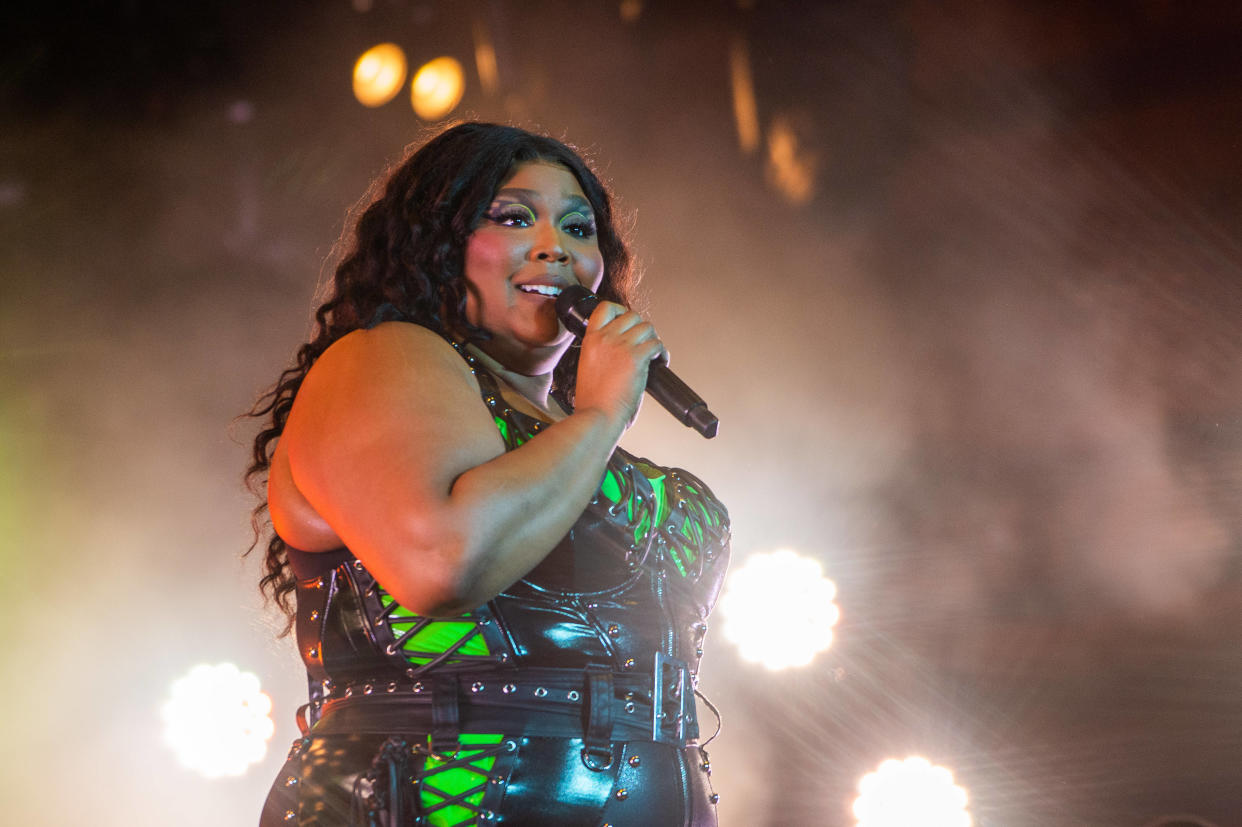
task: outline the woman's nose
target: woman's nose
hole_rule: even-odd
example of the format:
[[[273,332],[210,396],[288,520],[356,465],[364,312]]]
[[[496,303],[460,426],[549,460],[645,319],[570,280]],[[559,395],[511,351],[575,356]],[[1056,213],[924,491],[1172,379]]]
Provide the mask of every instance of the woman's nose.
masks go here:
[[[568,260],[568,254],[560,243],[559,233],[555,227],[545,227],[538,235],[534,248],[535,258],[540,261],[564,262]]]

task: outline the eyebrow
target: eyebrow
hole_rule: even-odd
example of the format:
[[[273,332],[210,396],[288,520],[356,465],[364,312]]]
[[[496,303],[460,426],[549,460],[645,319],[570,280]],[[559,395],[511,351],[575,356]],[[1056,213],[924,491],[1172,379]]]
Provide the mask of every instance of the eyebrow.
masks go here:
[[[516,187],[504,187],[495,194],[497,198],[507,195],[523,197],[527,200],[539,200],[543,197],[540,192],[531,189]],[[589,214],[594,214],[589,201],[583,197],[575,194],[571,194],[565,197],[564,203],[569,211],[583,211]]]

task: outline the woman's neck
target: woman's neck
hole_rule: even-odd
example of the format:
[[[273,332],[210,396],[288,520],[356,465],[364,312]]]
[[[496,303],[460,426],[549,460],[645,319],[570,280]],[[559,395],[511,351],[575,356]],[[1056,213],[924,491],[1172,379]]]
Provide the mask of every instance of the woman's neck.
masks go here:
[[[553,375],[551,371],[533,375],[522,374],[509,369],[475,345],[468,342],[465,346],[470,353],[476,357],[488,371],[519,394],[550,422],[561,418],[565,415],[551,397]]]

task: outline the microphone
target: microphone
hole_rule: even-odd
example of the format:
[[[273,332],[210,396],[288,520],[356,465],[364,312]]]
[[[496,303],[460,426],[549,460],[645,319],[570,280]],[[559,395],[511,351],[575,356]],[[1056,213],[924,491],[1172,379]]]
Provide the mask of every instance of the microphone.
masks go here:
[[[694,392],[661,361],[657,358],[650,363],[647,380],[646,391],[670,413],[687,427],[692,427],[706,438],[713,438],[718,432],[719,420],[708,408],[705,402]],[[585,333],[588,319],[599,303],[601,299],[586,288],[579,285],[574,285],[564,289],[556,299],[555,310],[566,329],[579,338]]]

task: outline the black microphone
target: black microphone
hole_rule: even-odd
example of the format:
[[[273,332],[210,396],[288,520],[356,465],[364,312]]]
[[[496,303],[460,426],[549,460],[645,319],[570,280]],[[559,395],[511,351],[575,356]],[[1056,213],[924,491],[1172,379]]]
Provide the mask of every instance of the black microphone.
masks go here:
[[[706,438],[713,438],[717,433],[720,421],[708,408],[705,402],[694,392],[661,361],[657,357],[649,366],[646,389],[650,395],[683,424],[696,430]],[[568,331],[579,337],[585,333],[589,317],[600,302],[600,298],[584,287],[575,285],[564,289],[555,301],[556,313]]]

